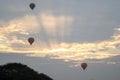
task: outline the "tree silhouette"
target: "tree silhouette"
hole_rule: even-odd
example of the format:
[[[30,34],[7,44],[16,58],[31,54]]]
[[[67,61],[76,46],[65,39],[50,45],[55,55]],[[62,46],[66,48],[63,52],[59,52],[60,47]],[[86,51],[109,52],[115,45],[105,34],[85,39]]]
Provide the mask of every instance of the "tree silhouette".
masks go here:
[[[20,63],[9,63],[5,65],[1,65],[0,68],[0,80],[53,80],[53,79],[43,73],[40,73],[40,74],[27,66],[28,65],[24,65]]]

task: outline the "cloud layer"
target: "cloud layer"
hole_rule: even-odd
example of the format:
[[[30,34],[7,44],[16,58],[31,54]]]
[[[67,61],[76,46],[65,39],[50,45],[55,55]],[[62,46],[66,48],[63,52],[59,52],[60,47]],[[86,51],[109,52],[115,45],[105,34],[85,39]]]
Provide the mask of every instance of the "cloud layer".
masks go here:
[[[25,55],[29,56],[40,57],[44,57],[48,56],[51,58],[57,59],[61,59],[65,61],[77,61],[91,59],[102,59],[109,58],[115,56],[120,55],[120,50],[119,52],[120,44],[120,28],[116,28],[113,36],[107,40],[102,41],[90,42],[86,42],[82,43],[78,42],[70,42],[72,43],[61,41],[64,37],[65,39],[65,35],[69,35],[70,37],[71,30],[71,26],[74,21],[74,19],[72,16],[60,15],[53,15],[52,12],[42,12],[37,15],[28,15],[12,20],[7,23],[3,21],[1,21],[0,34],[0,51],[3,52],[7,52],[24,53],[28,53]],[[28,43],[27,39],[31,36],[35,38],[35,41],[32,46]]]
[[[20,50],[24,49],[22,50],[29,48],[29,43],[28,45],[27,39],[30,37],[34,37],[36,42],[39,42],[35,44],[34,45],[35,48],[39,46],[36,44],[40,43],[41,44],[40,47],[42,46],[42,47],[50,45],[55,42],[59,42],[58,37],[59,35],[59,38],[62,38],[64,35],[69,34],[70,30],[70,25],[72,24],[73,20],[74,19],[70,16],[60,15],[56,16],[49,12],[43,12],[36,15],[28,15],[15,19],[11,20],[7,23],[3,23],[2,19],[1,22],[0,33],[1,43],[2,47],[3,45],[11,49],[12,47],[13,51],[15,49]],[[10,46],[6,46],[7,43]],[[3,41],[5,42],[2,42]]]

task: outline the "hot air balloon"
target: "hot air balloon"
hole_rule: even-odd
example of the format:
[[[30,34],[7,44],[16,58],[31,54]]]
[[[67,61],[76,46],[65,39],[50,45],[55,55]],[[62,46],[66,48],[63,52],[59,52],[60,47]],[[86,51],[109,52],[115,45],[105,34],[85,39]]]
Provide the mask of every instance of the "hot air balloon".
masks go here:
[[[28,39],[28,43],[29,41],[30,45],[32,45],[34,41],[34,39],[35,38],[31,37],[29,38]]]
[[[81,66],[83,69],[84,71],[87,67],[87,63],[82,63]]]
[[[29,7],[30,7],[32,11],[35,7],[35,4],[34,3],[30,3]]]

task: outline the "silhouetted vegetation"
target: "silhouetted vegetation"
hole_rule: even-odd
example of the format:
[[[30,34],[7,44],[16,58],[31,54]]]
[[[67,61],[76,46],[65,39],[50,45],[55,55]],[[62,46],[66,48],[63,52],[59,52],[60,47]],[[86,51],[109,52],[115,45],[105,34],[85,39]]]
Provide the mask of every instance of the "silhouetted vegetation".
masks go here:
[[[39,73],[30,68],[26,65],[24,65],[20,63],[9,63],[5,65],[1,65],[0,68],[0,80],[53,80],[53,79],[46,75],[42,73],[39,74]]]

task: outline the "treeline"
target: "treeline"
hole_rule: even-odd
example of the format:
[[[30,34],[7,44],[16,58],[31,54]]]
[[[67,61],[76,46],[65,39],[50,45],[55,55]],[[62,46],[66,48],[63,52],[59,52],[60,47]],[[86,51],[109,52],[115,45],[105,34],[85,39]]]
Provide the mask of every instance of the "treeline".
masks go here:
[[[34,70],[30,68],[26,65],[19,63],[7,63],[9,64],[1,65],[0,66],[0,80],[54,80],[52,78],[43,73],[39,73]]]

